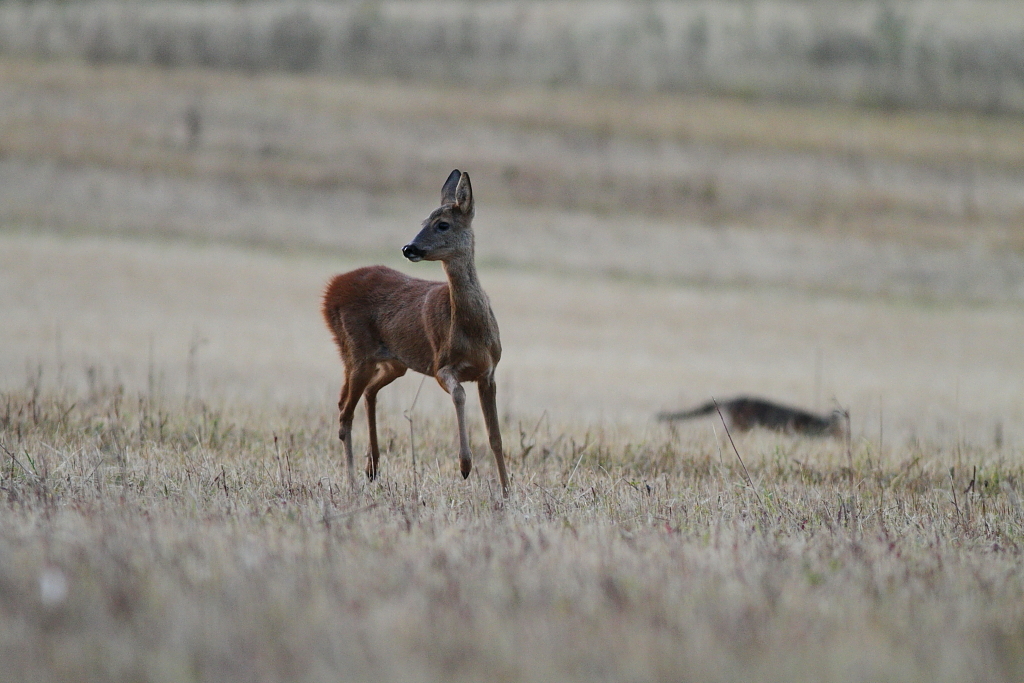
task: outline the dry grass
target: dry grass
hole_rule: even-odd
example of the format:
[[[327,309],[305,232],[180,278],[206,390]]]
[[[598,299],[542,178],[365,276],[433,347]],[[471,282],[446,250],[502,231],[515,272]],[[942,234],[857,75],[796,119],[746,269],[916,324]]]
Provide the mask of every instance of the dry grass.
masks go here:
[[[406,82],[388,78],[364,79],[269,73],[252,74],[191,68],[169,69],[123,65],[91,65],[73,61],[43,62],[6,58],[0,62],[0,75],[10,97],[4,111],[11,119],[10,152],[47,149],[30,130],[53,124],[53,118],[69,115],[54,105],[57,96],[82,98],[90,109],[101,109],[103,116],[87,120],[88,110],[77,112],[79,123],[97,128],[77,132],[109,136],[114,125],[138,119],[140,113],[152,114],[170,102],[183,108],[190,104],[234,105],[236,115],[248,111],[252,118],[262,108],[265,119],[293,108],[292,115],[339,117],[373,116],[393,120],[450,120],[457,114],[462,121],[539,131],[559,131],[603,137],[685,141],[733,149],[778,150],[829,155],[859,155],[943,165],[967,158],[974,163],[1018,170],[1024,167],[1024,134],[1016,117],[999,117],[960,112],[882,112],[864,108],[818,106],[695,95],[635,94],[629,96],[584,88],[470,87],[447,84]],[[172,125],[174,121],[149,121],[150,130],[137,129],[133,141],[159,143],[157,124]],[[18,127],[30,138],[22,141]],[[171,108],[166,117],[181,113]]]
[[[852,410],[855,436],[898,445],[915,438],[951,447],[990,447],[999,424],[1008,449],[1024,444],[1024,405],[1017,380],[1024,372],[1024,359],[1010,340],[1024,336],[1024,314],[1018,306],[925,305],[868,298],[852,299],[750,288],[712,288],[484,265],[479,270],[501,326],[504,353],[498,372],[500,408],[514,420],[532,424],[545,412],[557,423],[625,424],[637,439],[648,438],[654,412],[741,393],[756,393],[826,412],[834,398]],[[90,377],[125,385],[132,393],[156,391],[244,405],[334,409],[342,367],[318,311],[318,296],[331,274],[377,261],[377,257],[330,257],[304,251],[240,249],[236,246],[103,237],[0,233],[0,390],[16,389],[41,366],[46,387],[87,391]],[[402,412],[412,401],[421,378],[408,375],[382,393],[382,419],[403,426]],[[424,388],[418,406],[430,416],[450,417],[451,405],[432,380]],[[436,264],[400,264],[394,249],[383,262],[421,277],[442,278]],[[417,224],[411,217],[407,223],[384,224],[398,245],[413,235]],[[480,245],[496,238],[482,217],[476,221]],[[707,423],[695,423],[686,430],[709,431]]]
[[[1016,228],[1024,209],[1017,173],[1024,130],[1019,120],[908,114],[889,116],[851,111],[662,96],[630,98],[571,90],[476,91],[464,88],[298,77],[1,61],[0,224],[17,229],[83,234],[124,235],[331,251],[351,260],[377,260],[405,242],[452,166],[471,170],[481,203],[479,259],[504,267],[692,285],[759,287],[844,295],[890,296],[935,302],[1019,302],[1024,300],[1024,234]],[[185,136],[185,114],[193,106],[200,112],[201,132],[194,145]]]
[[[474,92],[464,88],[110,67],[2,62],[0,74],[0,453],[0,662],[11,680],[181,681],[518,680],[1010,681],[1024,676],[1021,466],[1024,358],[1012,342],[1024,336],[1016,194],[1019,121],[854,114],[837,124],[830,111],[667,97],[635,98],[632,110],[615,96],[569,91]],[[474,173],[480,272],[503,330],[498,402],[515,493],[502,502],[474,406],[475,473],[465,483],[456,473],[452,407],[438,387],[408,376],[381,395],[382,478],[349,489],[337,442],[334,403],[342,371],[316,308],[320,289],[332,273],[378,260],[436,278],[428,264],[396,264],[397,251],[433,204],[438,184],[456,164]],[[825,410],[832,397],[853,410],[851,445],[756,433],[736,438],[751,480],[707,420],[669,430],[649,418],[659,410],[747,391]],[[714,176],[721,181],[701,210],[657,200],[672,183]],[[849,195],[846,136],[860,126],[867,161]],[[192,105],[200,108],[204,131],[194,144],[182,136],[183,113]],[[949,165],[969,148],[976,150],[964,167]],[[959,170],[975,168],[967,196]],[[467,114],[453,125],[445,101]],[[355,441],[366,444],[360,410]],[[756,198],[779,196],[768,212]],[[881,189],[877,204],[856,198]]]
[[[599,430],[540,426],[517,443],[511,424],[504,427],[514,473],[513,497],[503,505],[490,464],[481,461],[467,483],[456,474],[449,423],[416,423],[417,473],[412,471],[407,431],[388,430],[381,481],[349,489],[336,447],[334,423],[321,412],[262,415],[97,386],[91,394],[53,393],[31,386],[0,398],[3,514],[0,523],[0,648],[7,676],[20,680],[525,680],[1010,681],[1021,677],[1024,631],[1020,466],[988,452],[970,453],[952,470],[935,451],[899,453],[904,462],[880,461],[867,443],[855,444],[849,469],[842,445],[787,441],[743,447],[755,488],[746,486],[735,457],[710,439],[635,441]]]
[[[636,3],[620,1],[563,0],[559,2],[464,1],[439,3],[398,0],[270,2],[136,2],[129,6],[104,1],[67,3],[38,1],[0,4],[0,49],[9,54],[181,67],[194,65],[251,70],[322,71],[360,77],[395,76],[415,80],[458,82],[476,87],[489,85],[570,86],[634,92],[707,92],[752,98],[827,101],[887,107],[946,108],[1018,113],[1024,110],[1024,90],[1020,83],[1022,23],[1013,0],[894,0],[886,3],[826,1],[765,0],[754,5],[736,0]]]
[[[1007,681],[1019,678],[1024,641],[1020,433],[1015,350],[1004,344],[1022,325],[1017,308],[928,308],[743,291],[719,291],[481,269],[504,331],[499,403],[514,493],[503,505],[474,407],[475,470],[467,483],[456,472],[452,408],[438,388],[427,383],[412,414],[418,470],[413,474],[407,411],[420,381],[407,377],[383,393],[381,481],[349,490],[337,440],[333,402],[341,369],[316,313],[316,292],[330,273],[346,265],[305,253],[251,252],[231,246],[0,234],[0,376],[0,508],[0,654],[8,676],[23,680],[530,680]],[[727,388],[812,396],[814,343],[827,353],[820,389],[858,395],[851,452],[843,444],[755,434],[736,439],[754,486],[707,422],[666,432],[643,419],[677,395],[692,401]],[[1007,418],[1004,445],[991,447],[992,418]],[[875,421],[879,391],[885,399],[885,441]],[[361,410],[356,428],[357,450],[365,441]]]
[[[885,114],[855,110],[664,95],[622,96],[616,93],[544,88],[489,89],[401,83],[391,80],[364,82],[315,76],[245,75],[199,70],[172,71],[126,66],[92,67],[74,63],[43,63],[0,61],[0,80],[6,95],[0,106],[0,155],[8,159],[167,178],[171,181],[271,187],[313,193],[356,189],[381,195],[412,192],[436,195],[433,177],[449,172],[453,157],[472,170],[489,203],[618,214],[622,212],[725,226],[736,224],[883,239],[918,245],[1022,249],[1017,225],[1024,211],[1017,175],[1024,166],[1024,127],[1019,119],[921,113]],[[202,127],[194,145],[188,142],[184,120],[191,109],[198,112]],[[233,211],[243,212],[260,192],[250,191]]]

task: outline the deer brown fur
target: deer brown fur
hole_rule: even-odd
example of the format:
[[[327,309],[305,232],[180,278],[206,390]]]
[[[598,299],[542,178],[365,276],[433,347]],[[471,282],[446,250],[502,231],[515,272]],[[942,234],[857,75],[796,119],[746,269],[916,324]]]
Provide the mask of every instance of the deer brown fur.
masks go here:
[[[475,212],[469,175],[454,169],[442,189],[441,205],[427,217],[418,235],[403,248],[403,254],[412,261],[441,260],[447,279],[445,283],[414,278],[382,265],[370,266],[339,275],[330,280],[323,298],[322,313],[338,345],[346,373],[339,400],[340,432],[351,476],[353,465],[351,429],[354,411],[361,397],[365,397],[369,434],[366,474],[372,480],[378,472],[379,453],[376,430],[376,394],[409,369],[434,377],[453,399],[458,423],[460,470],[468,478],[472,465],[464,414],[465,392],[461,382],[476,381],[489,440],[495,458],[504,496],[509,492],[496,405],[495,368],[502,355],[498,327],[487,296],[478,281],[474,260],[474,236],[471,224]]]

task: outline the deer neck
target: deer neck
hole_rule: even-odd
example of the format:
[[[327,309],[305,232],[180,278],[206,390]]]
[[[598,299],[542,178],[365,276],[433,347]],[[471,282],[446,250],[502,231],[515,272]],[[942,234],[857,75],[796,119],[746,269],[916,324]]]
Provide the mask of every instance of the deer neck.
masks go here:
[[[457,328],[468,332],[485,329],[489,326],[490,314],[488,299],[478,279],[475,267],[473,254],[471,250],[469,253],[444,261],[443,265],[448,281],[453,330]]]

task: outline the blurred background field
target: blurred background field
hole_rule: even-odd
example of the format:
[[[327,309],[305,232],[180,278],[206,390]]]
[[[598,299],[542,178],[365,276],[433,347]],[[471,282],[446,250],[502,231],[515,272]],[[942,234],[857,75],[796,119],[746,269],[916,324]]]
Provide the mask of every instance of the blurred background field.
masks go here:
[[[1024,439],[1024,11],[1011,1],[591,2],[402,2],[0,2],[0,446],[0,489],[10,509],[0,526],[0,647],[23,672],[64,679],[87,661],[85,680],[333,680],[339,671],[373,680],[677,680],[1014,680],[1022,660],[1021,455]],[[342,367],[319,313],[319,293],[332,274],[375,262],[440,280],[438,264],[408,264],[399,253],[437,203],[441,182],[454,167],[473,175],[478,265],[502,331],[498,403],[515,486],[511,503],[497,501],[474,392],[468,392],[476,468],[468,483],[455,478],[451,400],[431,381],[408,375],[381,393],[382,482],[347,489],[334,427]],[[849,444],[756,433],[736,438],[754,478],[747,477],[712,419],[668,429],[654,413],[749,393],[820,411],[851,410]],[[411,468],[409,415],[413,417],[421,470]],[[357,454],[366,442],[361,408],[355,426]]]
[[[436,201],[439,183],[454,166],[471,172],[478,197],[478,255],[507,346],[499,373],[507,414],[649,424],[654,411],[749,391],[818,410],[849,406],[858,436],[890,429],[893,436],[1017,443],[1024,408],[1018,384],[1024,291],[1024,128],[1013,97],[1019,84],[1012,3],[409,3],[34,3],[1,4],[0,197],[7,320],[3,376],[6,387],[23,385],[27,366],[80,385],[93,365],[136,387],[157,371],[169,392],[184,393],[188,366],[204,396],[330,403],[341,373],[315,307],[320,287],[334,271],[380,261],[425,277],[440,277],[439,269],[400,263],[399,251]],[[405,377],[385,409],[402,411],[419,384]],[[424,406],[448,404],[433,386]],[[576,54],[574,72],[557,66]]]

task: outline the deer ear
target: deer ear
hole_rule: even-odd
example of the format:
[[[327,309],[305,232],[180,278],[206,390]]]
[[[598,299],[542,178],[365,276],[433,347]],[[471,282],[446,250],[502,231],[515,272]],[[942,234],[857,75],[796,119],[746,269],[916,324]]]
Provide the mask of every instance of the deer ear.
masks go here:
[[[442,205],[456,203],[456,190],[459,184],[460,179],[462,175],[458,169],[454,169],[451,173],[443,185],[441,193],[441,201]]]
[[[462,173],[455,191],[455,200],[454,204],[465,214],[471,214],[474,208],[472,192],[470,180],[468,173]]]

